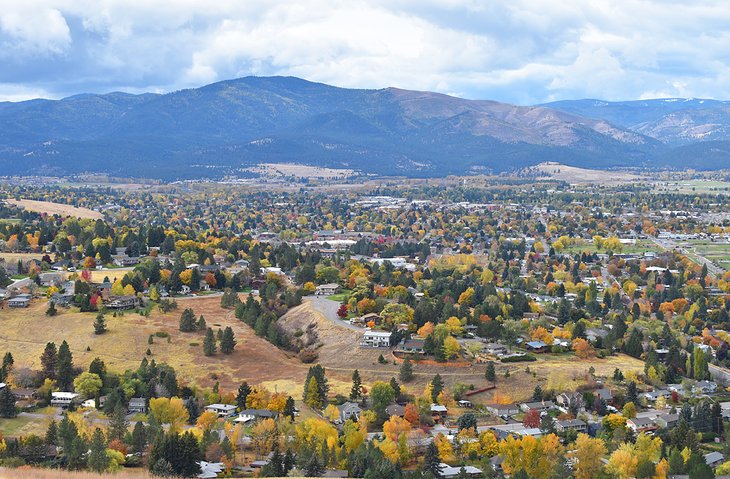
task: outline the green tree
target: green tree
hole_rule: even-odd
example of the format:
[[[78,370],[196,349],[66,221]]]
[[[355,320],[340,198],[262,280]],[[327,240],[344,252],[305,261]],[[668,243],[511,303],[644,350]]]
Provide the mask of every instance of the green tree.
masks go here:
[[[431,398],[433,403],[437,403],[439,394],[444,390],[444,384],[441,376],[437,373],[434,377],[431,382]]]
[[[222,337],[220,341],[220,349],[222,353],[227,354],[231,354],[234,350],[236,343],[235,336],[231,327],[227,326],[223,332]]]
[[[83,372],[73,380],[74,387],[76,391],[86,397],[94,397],[99,392],[103,385],[102,381],[98,374],[86,372]]]
[[[312,377],[309,382],[307,388],[305,392],[305,403],[309,406],[317,410],[321,409],[323,405],[322,400],[319,394],[319,388],[318,383],[316,377]]]
[[[352,375],[352,385],[349,397],[350,401],[358,401],[362,396],[362,384],[360,375],[358,370],[356,368]]]
[[[214,334],[212,328],[207,328],[207,329],[203,343],[203,351],[205,356],[211,356],[215,354],[216,350],[216,342]]]
[[[57,371],[57,383],[59,388],[63,391],[70,391],[73,383],[73,356],[70,350],[68,343],[64,340],[58,350]]]
[[[186,308],[182,313],[180,319],[179,326],[179,330],[183,332],[191,332],[196,331],[197,327],[196,320],[197,319],[194,312],[191,308]]]
[[[12,418],[17,416],[16,401],[15,395],[13,394],[9,385],[5,385],[0,391],[0,417],[5,418]]]
[[[433,478],[442,478],[441,461],[438,449],[435,443],[432,440],[427,446],[422,469],[425,474]]]
[[[495,365],[493,361],[489,361],[486,367],[485,375],[485,379],[490,382],[494,383],[496,379]]]
[[[54,301],[50,301],[49,306],[46,311],[45,314],[48,316],[52,316],[50,317],[57,315],[58,312]]]
[[[108,438],[110,441],[117,440],[123,441],[128,431],[129,424],[126,417],[126,410],[123,405],[119,404],[115,408],[109,423]]]
[[[376,413],[379,423],[382,423],[386,419],[386,409],[395,399],[395,393],[391,385],[381,381],[377,381],[371,388],[370,396],[372,403],[372,410]]]
[[[41,365],[44,378],[55,379],[57,370],[57,363],[58,359],[56,345],[52,342],[48,342],[40,358]]]
[[[106,452],[106,444],[104,436],[100,428],[96,428],[93,434],[90,446],[87,462],[89,469],[95,472],[100,473],[105,471],[109,465],[110,459]]]
[[[405,383],[409,382],[414,379],[414,374],[412,364],[409,359],[405,359],[401,365],[399,372],[399,377],[401,382]]]
[[[106,332],[107,330],[104,314],[101,312],[99,312],[96,317],[95,321],[93,325],[94,327],[94,331],[96,335],[100,335]]]
[[[248,396],[251,392],[251,388],[245,380],[239,387],[236,400],[237,402],[237,407],[241,410],[247,409],[247,400]]]
[[[292,422],[294,421],[295,413],[295,402],[292,396],[288,396],[285,405],[283,412],[283,416],[288,417]]]

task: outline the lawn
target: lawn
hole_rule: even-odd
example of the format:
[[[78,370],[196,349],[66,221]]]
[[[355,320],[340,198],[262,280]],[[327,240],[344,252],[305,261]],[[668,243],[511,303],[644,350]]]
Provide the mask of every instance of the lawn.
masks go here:
[[[46,417],[38,417],[25,415],[21,415],[15,418],[5,419],[0,419],[0,432],[4,436],[17,437],[29,434],[31,433],[40,434],[44,433],[50,421],[50,416]]]
[[[328,299],[333,300],[331,301],[342,302],[348,300],[352,292],[351,290],[344,289],[339,293],[329,296],[328,295]]]
[[[633,254],[658,251],[659,247],[649,240],[637,240],[636,245],[625,244],[620,252],[616,252],[614,253]],[[606,253],[605,249],[598,250],[592,242],[590,243],[587,242],[582,244],[576,244],[565,247],[562,252],[571,254],[587,252],[588,253]]]

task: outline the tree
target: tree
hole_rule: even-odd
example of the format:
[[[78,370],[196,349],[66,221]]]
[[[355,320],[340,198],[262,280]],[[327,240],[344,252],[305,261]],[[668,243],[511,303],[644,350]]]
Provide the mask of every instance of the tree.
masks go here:
[[[183,332],[192,332],[197,330],[196,317],[194,311],[190,308],[186,308],[181,314],[179,326],[179,330]]]
[[[70,391],[73,381],[73,357],[68,344],[64,339],[58,351],[57,370],[57,381],[59,388],[63,391]]]
[[[386,409],[395,399],[395,393],[391,385],[382,381],[376,381],[373,385],[370,392],[370,396],[372,403],[372,409],[376,414],[380,423],[386,419]]]
[[[170,424],[170,430],[174,432],[178,431],[181,426],[187,422],[189,418],[189,414],[182,399],[176,397],[170,398],[161,397],[159,398],[152,398],[149,405],[150,411],[160,424]]]
[[[282,411],[283,416],[290,418],[290,421],[294,422],[295,410],[295,403],[294,399],[290,396],[288,396],[286,400],[286,401],[283,412]]]
[[[434,377],[431,382],[431,399],[433,403],[437,403],[439,395],[444,389],[444,384],[441,376],[437,373]]]
[[[99,312],[96,317],[96,319],[93,326],[94,326],[94,331],[96,335],[100,335],[106,332],[108,330],[107,329],[103,312]]]
[[[132,439],[131,443],[132,451],[136,453],[140,453],[144,451],[147,444],[147,437],[146,430],[143,423],[141,421],[137,421],[133,429],[132,434]]]
[[[540,414],[538,410],[534,409],[530,409],[525,415],[523,419],[523,426],[530,428],[538,428],[540,424]]]
[[[108,438],[110,441],[115,440],[123,441],[128,431],[129,424],[126,417],[126,409],[122,404],[118,404],[115,408],[110,421],[108,431]]]
[[[43,374],[44,378],[54,379],[56,378],[57,364],[58,359],[57,354],[57,350],[54,342],[48,342],[40,358],[42,369]]]
[[[15,395],[13,394],[9,385],[5,385],[0,391],[0,417],[5,418],[12,418],[17,416],[16,401]]]
[[[474,428],[475,432],[477,427],[477,422],[476,417],[473,413],[468,412],[458,417],[457,423],[459,430],[470,429]]]
[[[98,374],[86,372],[83,372],[77,377],[73,381],[75,391],[76,391],[86,397],[92,397],[96,395],[104,384]]]
[[[231,327],[227,326],[223,332],[223,335],[220,341],[220,349],[222,353],[227,354],[231,354],[234,350],[236,343],[235,336]]]
[[[490,382],[494,383],[496,379],[495,366],[494,362],[493,361],[489,361],[486,368],[485,375],[485,379]]]
[[[203,351],[205,356],[211,356],[215,354],[216,350],[216,342],[214,334],[212,328],[207,328],[206,334],[203,343]]]
[[[304,473],[305,477],[317,477],[321,476],[324,472],[324,467],[319,461],[316,454],[312,454],[310,458],[307,462],[304,467]]]
[[[316,377],[312,377],[309,382],[306,389],[305,394],[305,398],[304,400],[306,404],[314,409],[318,410],[322,408],[323,403],[319,393],[319,386]]]
[[[349,398],[352,401],[358,401],[362,396],[362,384],[359,372],[356,368],[352,375],[352,385]]]
[[[586,434],[580,433],[577,437],[575,444],[575,450],[574,455],[577,460],[576,469],[576,479],[592,479],[599,476],[599,472],[602,466],[601,458],[605,455],[607,451],[603,440],[596,438],[592,438]]]
[[[46,311],[45,314],[48,316],[52,316],[50,317],[57,315],[58,312],[56,308],[55,303],[54,301],[50,301],[49,306]]]
[[[245,380],[239,387],[236,399],[237,407],[241,410],[247,409],[247,398],[251,392],[251,388]]]
[[[399,372],[399,377],[401,382],[405,383],[409,382],[414,378],[414,374],[412,364],[409,359],[405,359],[401,365]]]
[[[96,428],[93,434],[90,446],[87,462],[89,469],[95,472],[100,473],[105,471],[109,465],[110,459],[106,451],[106,444],[104,436],[100,428]]]
[[[584,359],[595,357],[596,352],[592,345],[586,340],[581,338],[575,338],[572,343],[572,347],[575,352],[577,357]]]
[[[428,445],[424,456],[423,469],[422,469],[424,473],[429,475],[434,478],[442,478],[441,461],[438,449],[435,443],[432,440]]]

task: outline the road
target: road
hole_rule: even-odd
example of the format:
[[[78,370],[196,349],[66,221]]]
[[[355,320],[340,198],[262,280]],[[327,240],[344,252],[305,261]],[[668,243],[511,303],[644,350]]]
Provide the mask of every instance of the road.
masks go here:
[[[322,314],[327,320],[336,325],[359,333],[363,333],[364,329],[353,325],[340,319],[337,313],[341,303],[329,299],[323,296],[312,296],[304,298],[304,301],[310,303],[314,309]]]
[[[666,250],[675,250],[702,265],[706,265],[709,275],[716,278],[721,277],[725,272],[725,270],[703,256],[682,246],[681,246],[674,241],[669,239],[662,239],[650,237],[653,242],[658,246]]]

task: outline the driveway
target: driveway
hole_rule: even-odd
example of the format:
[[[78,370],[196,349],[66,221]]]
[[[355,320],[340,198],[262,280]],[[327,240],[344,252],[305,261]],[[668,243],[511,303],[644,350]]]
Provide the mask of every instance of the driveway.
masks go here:
[[[323,296],[310,296],[304,298],[304,301],[310,303],[316,311],[320,312],[327,320],[336,325],[342,327],[361,333],[365,330],[364,329],[353,325],[340,319],[337,313],[341,303],[336,301],[331,300]]]

